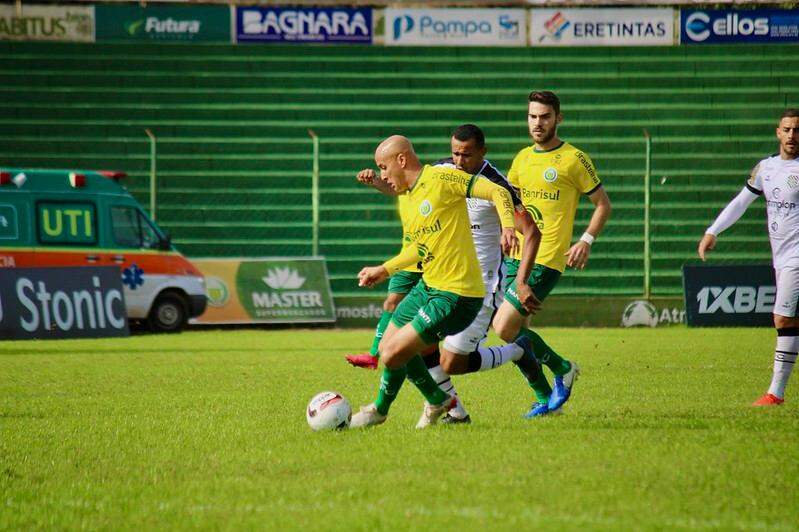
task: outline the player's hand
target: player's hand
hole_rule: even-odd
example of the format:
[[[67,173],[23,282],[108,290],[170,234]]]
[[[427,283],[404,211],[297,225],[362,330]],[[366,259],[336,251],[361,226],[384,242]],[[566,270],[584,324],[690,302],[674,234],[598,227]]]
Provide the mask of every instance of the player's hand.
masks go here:
[[[566,254],[567,256],[567,265],[570,267],[582,270],[587,264],[591,249],[591,245],[581,240],[572,246]]]
[[[501,249],[505,255],[511,256],[518,252],[519,248],[519,242],[514,228],[503,228],[501,236]]]
[[[375,170],[371,169],[363,169],[356,175],[356,179],[361,183],[367,185],[372,185],[376,176]]]
[[[364,287],[372,287],[388,278],[389,276],[388,272],[384,266],[380,265],[381,266],[365,267],[358,273],[359,286]]]
[[[532,315],[536,314],[541,308],[541,301],[536,297],[531,288],[526,282],[521,286],[517,285],[516,290],[519,301],[525,310]]]
[[[698,253],[702,261],[706,261],[706,253],[714,249],[718,238],[714,235],[707,233],[702,237],[699,243],[698,248]]]

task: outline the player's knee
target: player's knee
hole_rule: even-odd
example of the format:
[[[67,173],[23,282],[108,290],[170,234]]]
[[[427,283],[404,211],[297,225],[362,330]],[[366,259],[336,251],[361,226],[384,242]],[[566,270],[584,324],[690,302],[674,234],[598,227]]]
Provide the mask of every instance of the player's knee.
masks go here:
[[[385,352],[381,352],[381,359],[385,366],[386,367],[393,370],[398,369],[403,365],[400,360],[399,353],[394,350],[389,349]]]
[[[447,352],[446,354],[442,352],[440,360],[441,365],[444,371],[449,375],[456,375],[464,373],[461,366],[459,363],[459,358],[463,358],[463,356]]]
[[[501,319],[498,317],[493,320],[493,325],[495,332],[499,335],[502,340],[506,342],[510,342],[514,340],[518,333],[518,328],[513,324],[506,320]]]
[[[799,327],[799,318],[782,316],[774,313],[773,317],[774,325],[776,329],[794,328]]]

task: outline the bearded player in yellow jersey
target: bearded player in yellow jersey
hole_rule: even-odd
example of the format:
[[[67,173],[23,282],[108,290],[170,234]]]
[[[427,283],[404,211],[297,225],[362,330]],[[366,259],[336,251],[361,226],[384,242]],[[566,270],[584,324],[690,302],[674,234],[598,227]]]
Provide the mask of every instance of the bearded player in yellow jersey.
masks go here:
[[[558,137],[556,128],[563,118],[558,97],[550,91],[533,91],[528,98],[528,126],[534,145],[521,150],[514,159],[508,174],[508,181],[519,190],[519,196],[541,230],[542,236],[534,268],[527,281],[537,299],[542,302],[554,287],[566,266],[582,269],[586,266],[593,242],[604,226],[611,212],[611,205],[588,155]],[[558,411],[569,398],[573,384],[579,372],[577,364],[564,359],[557,353],[536,333],[527,327],[529,314],[519,302],[515,288],[518,260],[506,259],[507,271],[505,300],[498,311],[493,323],[496,332],[507,342],[522,334],[531,339],[535,355],[539,362],[549,367],[555,375],[555,387],[550,387],[542,372],[539,381],[533,387],[537,399],[526,416],[532,418]],[[595,207],[587,230],[574,245],[570,246],[577,207],[582,194],[586,194]]]
[[[385,365],[376,402],[361,408],[353,417],[350,426],[356,428],[379,424],[385,421],[390,406],[407,376],[424,395],[427,404],[417,427],[423,428],[435,423],[439,417],[453,406],[457,399],[443,392],[429,373],[419,353],[445,337],[460,332],[473,322],[483,304],[485,288],[479,263],[472,239],[466,204],[467,196],[493,201],[501,223],[500,243],[505,254],[517,251],[518,241],[514,229],[514,210],[510,192],[486,179],[453,168],[422,165],[409,140],[401,136],[392,136],[381,143],[375,153],[375,161],[380,171],[380,179],[389,184],[393,192],[407,195],[407,218],[403,217],[404,239],[412,244],[404,246],[400,254],[381,265],[363,268],[358,276],[360,286],[373,286],[414,263],[421,262],[423,274],[421,280],[399,304],[379,345],[379,351]],[[538,372],[538,366],[530,350],[524,358],[530,363],[529,372]]]

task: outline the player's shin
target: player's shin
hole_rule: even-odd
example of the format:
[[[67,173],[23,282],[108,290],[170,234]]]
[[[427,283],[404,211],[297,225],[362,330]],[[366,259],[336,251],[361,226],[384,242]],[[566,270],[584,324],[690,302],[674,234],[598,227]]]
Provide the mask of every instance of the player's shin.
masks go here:
[[[775,351],[772,382],[767,392],[781,399],[784,399],[785,388],[789,379],[797,358],[797,352],[799,352],[799,328],[792,327],[776,329],[778,334]]]
[[[383,372],[381,376],[379,392],[378,397],[375,403],[378,412],[382,415],[387,415],[391,406],[404,382],[407,372],[405,367],[395,369],[384,368]]]
[[[449,375],[444,370],[440,362],[440,351],[436,345],[435,351],[423,355],[424,362],[431,376],[443,392],[451,396],[458,396],[456,389]],[[449,411],[450,415],[461,419],[466,417],[468,413],[462,405],[462,401],[459,399],[456,406]]]
[[[529,329],[523,327],[520,331],[520,333],[530,338],[532,342],[533,350],[540,363],[547,366],[556,376],[562,376],[569,372],[571,368],[571,363],[567,360],[563,358],[557,353],[543,340],[541,336]]]
[[[428,370],[420,355],[415,355],[406,365],[408,379],[417,387],[424,397],[427,402],[432,405],[437,405],[442,403],[448,399],[449,395],[440,389]]]
[[[372,356],[377,357],[378,355],[378,347],[380,342],[383,337],[384,333],[390,322],[394,312],[383,311],[381,315],[378,323],[376,329],[374,338],[373,343],[369,351]]]

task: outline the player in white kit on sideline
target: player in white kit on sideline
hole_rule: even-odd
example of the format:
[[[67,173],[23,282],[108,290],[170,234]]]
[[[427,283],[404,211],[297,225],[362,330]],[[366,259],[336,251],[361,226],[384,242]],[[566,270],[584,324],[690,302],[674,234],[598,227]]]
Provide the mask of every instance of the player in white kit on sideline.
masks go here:
[[[781,405],[784,401],[785,389],[799,351],[799,316],[796,309],[799,299],[799,158],[799,109],[787,109],[781,116],[776,132],[780,145],[779,152],[760,161],[754,168],[744,188],[723,210],[715,221],[707,230],[698,247],[698,252],[703,261],[707,252],[715,247],[717,235],[735,223],[755,199],[761,195],[765,197],[767,208],[767,222],[776,278],[776,298],[773,311],[774,324],[777,333],[772,382],[766,394],[754,402],[753,406]]]

